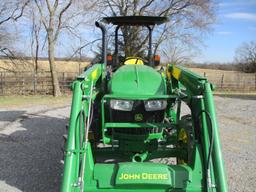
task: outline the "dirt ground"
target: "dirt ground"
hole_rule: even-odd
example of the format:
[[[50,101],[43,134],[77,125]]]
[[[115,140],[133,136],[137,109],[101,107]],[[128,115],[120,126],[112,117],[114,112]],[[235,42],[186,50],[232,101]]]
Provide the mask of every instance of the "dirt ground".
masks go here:
[[[22,191],[31,192],[44,192],[59,191],[60,181],[63,166],[60,162],[62,155],[60,148],[62,144],[62,138],[70,111],[70,106],[67,104],[51,107],[44,105],[37,105],[26,107],[21,106],[17,107],[11,106],[0,107],[0,192],[18,192]],[[256,191],[256,109],[256,98],[239,98],[215,97],[216,108],[219,124],[220,132],[227,175],[228,175],[229,191],[234,192],[251,192]]]

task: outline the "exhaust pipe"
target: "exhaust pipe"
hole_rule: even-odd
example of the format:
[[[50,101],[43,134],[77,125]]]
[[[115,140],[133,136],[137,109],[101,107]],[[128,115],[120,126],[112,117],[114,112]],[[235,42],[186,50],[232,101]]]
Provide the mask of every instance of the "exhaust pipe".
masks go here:
[[[107,64],[107,45],[106,40],[107,32],[105,26],[101,23],[97,21],[95,22],[95,26],[101,29],[102,33],[102,58],[101,62],[105,64],[106,66]]]

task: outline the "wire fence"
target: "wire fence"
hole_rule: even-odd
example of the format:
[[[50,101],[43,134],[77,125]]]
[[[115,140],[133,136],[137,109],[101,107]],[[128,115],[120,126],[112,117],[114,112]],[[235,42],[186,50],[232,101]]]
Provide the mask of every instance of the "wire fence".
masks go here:
[[[37,94],[48,95],[53,93],[53,90],[51,78],[51,72],[40,72],[36,74],[32,72],[27,71],[19,72],[10,72],[2,71],[0,74],[0,95],[33,95]],[[204,76],[212,83],[217,86],[217,90],[243,91],[256,91],[256,74],[249,74],[238,72],[227,72],[223,71],[223,73],[205,72],[199,72],[200,75]],[[64,94],[70,94],[70,86],[71,84],[79,73],[77,72],[59,72],[58,75],[61,92]]]
[[[51,73],[49,72],[40,72],[36,74],[32,72],[24,71],[22,72],[0,72],[0,95],[33,95],[37,94],[48,95],[53,93],[53,90],[51,78]],[[58,76],[60,87],[62,93],[66,94],[70,93],[70,85],[78,74],[79,73],[71,72],[60,72],[59,71]]]
[[[207,78],[209,82],[213,83],[216,86],[217,90],[221,90],[240,91],[256,91],[256,73],[244,73],[236,71],[221,71],[223,72],[218,71],[214,72],[214,70],[211,72],[199,72],[199,74]]]

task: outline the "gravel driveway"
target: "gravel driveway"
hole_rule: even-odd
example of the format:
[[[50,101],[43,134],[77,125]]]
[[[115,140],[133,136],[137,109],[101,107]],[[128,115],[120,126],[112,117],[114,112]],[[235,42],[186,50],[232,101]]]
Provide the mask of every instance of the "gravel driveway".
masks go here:
[[[52,108],[44,106],[36,106],[24,108],[0,108],[0,192],[18,192],[22,191],[31,192],[48,192],[59,191],[60,181],[62,166],[60,162],[62,155],[60,148],[62,144],[62,136],[65,130],[65,124],[67,124],[67,117],[69,116],[70,106],[64,106]],[[225,162],[229,184],[229,188],[231,192],[251,192],[256,191],[256,99],[245,99],[216,97],[215,99]]]
[[[225,162],[226,170],[228,176],[229,192],[256,192],[256,98],[248,100],[249,99],[244,99],[226,98],[216,97],[215,104],[216,102],[216,108],[220,130],[220,135],[222,143],[223,153]]]
[[[62,169],[62,165],[60,162],[62,155],[60,148],[62,143],[62,136],[65,130],[65,125],[67,122],[67,117],[69,113],[70,107],[66,106],[50,109],[44,106],[39,106],[39,107],[16,109],[1,109],[0,114],[0,171],[0,192],[16,192],[20,191],[33,192],[48,192],[59,191],[60,180],[60,176]]]

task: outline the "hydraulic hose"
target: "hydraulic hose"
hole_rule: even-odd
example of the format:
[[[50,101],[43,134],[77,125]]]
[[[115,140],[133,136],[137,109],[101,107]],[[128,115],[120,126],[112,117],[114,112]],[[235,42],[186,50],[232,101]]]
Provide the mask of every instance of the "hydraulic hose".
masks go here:
[[[201,110],[198,115],[198,119],[204,112],[206,115],[206,116],[210,122],[210,124],[211,134],[209,135],[210,139],[209,153],[208,153],[206,166],[207,180],[208,187],[211,188],[212,186],[210,175],[210,161],[213,148],[214,139],[213,124],[211,116],[209,112],[205,110]]]
[[[89,101],[88,99],[89,103],[87,119],[87,123],[86,124],[84,138],[85,136],[84,143],[84,149],[86,150],[88,141],[88,137],[89,129],[91,125],[92,121],[93,111],[92,99],[93,89],[94,86],[92,82],[91,84],[90,91]],[[85,150],[84,153],[82,163],[80,179],[80,185],[81,185],[80,187],[81,191],[84,191],[84,177],[86,156],[86,152]],[[86,118],[85,121],[86,123]]]

